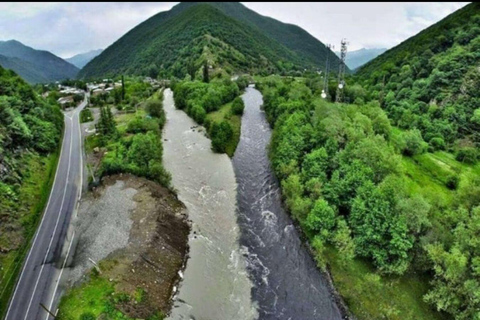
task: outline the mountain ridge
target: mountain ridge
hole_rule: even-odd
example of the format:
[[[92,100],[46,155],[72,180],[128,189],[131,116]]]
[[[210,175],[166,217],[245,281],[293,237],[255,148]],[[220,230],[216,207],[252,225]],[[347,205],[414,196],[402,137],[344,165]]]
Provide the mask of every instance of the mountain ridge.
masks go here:
[[[260,22],[254,23],[250,21],[267,19],[238,3],[206,3],[181,3],[175,6],[171,10],[158,13],[133,28],[91,61],[80,72],[78,76],[84,78],[125,73],[148,75],[160,73],[164,76],[174,75],[181,78],[187,74],[191,74],[190,69],[197,70],[201,67],[198,63],[204,48],[192,43],[196,39],[207,34],[232,47],[214,58],[218,63],[217,68],[227,64],[229,71],[262,72],[267,73],[292,71],[307,68],[323,68],[326,54],[333,55],[332,64],[337,67],[339,59],[318,40],[304,31],[311,38],[299,41],[316,42],[309,47],[314,47],[320,57],[315,60],[311,59],[311,50],[293,50],[292,46],[299,47],[298,43],[288,47],[278,40],[275,30],[263,31],[258,27]],[[270,18],[273,23],[277,29],[285,28],[291,30],[291,26]],[[232,60],[233,48],[245,57],[238,61]],[[240,9],[233,13],[225,14],[232,8]],[[290,37],[294,31],[289,31]],[[241,18],[242,14],[248,18]]]
[[[0,55],[10,59],[3,58],[4,63],[9,60],[9,67],[19,75],[30,83],[42,83],[56,81],[71,78],[75,78],[79,70],[78,68],[68,62],[48,51],[42,50],[37,50],[22,43],[16,40],[10,40],[6,41],[0,41]],[[19,66],[19,61],[15,59],[19,59],[25,62],[20,68]]]
[[[84,67],[87,63],[100,54],[103,50],[104,49],[95,49],[97,50],[92,50],[83,53],[77,54],[69,58],[63,59],[66,61],[72,64],[78,68],[80,69]]]

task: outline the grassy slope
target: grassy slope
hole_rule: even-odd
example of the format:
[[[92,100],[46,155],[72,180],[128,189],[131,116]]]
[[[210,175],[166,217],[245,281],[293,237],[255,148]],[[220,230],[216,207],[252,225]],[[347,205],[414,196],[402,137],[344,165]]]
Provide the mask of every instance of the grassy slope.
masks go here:
[[[400,278],[392,277],[379,277],[375,272],[375,268],[369,263],[360,259],[356,259],[346,264],[342,262],[342,258],[334,248],[328,247],[325,253],[337,291],[342,295],[350,310],[359,320],[390,319],[394,320],[447,319],[445,316],[434,311],[423,301],[422,297],[427,291],[429,287],[427,279],[419,276],[411,274]]]
[[[226,148],[226,153],[230,156],[228,157],[233,157],[235,151],[240,139],[241,127],[241,116],[236,115],[232,115],[231,110],[231,102],[224,105],[217,111],[207,114],[207,118],[213,122],[220,122],[223,120],[227,120],[230,124],[233,130],[233,137],[229,142]]]
[[[56,168],[58,163],[59,155],[59,151],[44,157],[37,155],[29,155],[26,161],[28,170],[22,184],[19,193],[20,194],[19,201],[19,216],[18,223],[25,227],[24,239],[26,239],[25,244],[18,249],[10,252],[0,259],[0,277],[1,281],[0,288],[1,292],[0,301],[0,318],[6,311],[8,302],[14,287],[15,281],[21,269],[23,261],[30,246],[30,242],[40,221],[45,206],[48,200],[55,177]]]

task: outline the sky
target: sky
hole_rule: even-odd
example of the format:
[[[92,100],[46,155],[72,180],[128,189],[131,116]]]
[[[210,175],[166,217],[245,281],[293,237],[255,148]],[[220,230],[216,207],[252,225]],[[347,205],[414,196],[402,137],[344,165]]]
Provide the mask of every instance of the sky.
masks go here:
[[[79,53],[106,48],[135,26],[157,13],[168,10],[179,2],[95,2],[70,2],[16,3],[0,2],[0,41],[14,39],[36,49],[47,50],[63,58],[67,58]],[[340,46],[341,39],[346,38],[349,43],[348,51],[364,48],[391,48],[467,4],[469,2],[430,2],[426,3],[404,2],[375,2],[351,3],[307,2],[303,3],[283,2],[243,2],[244,5],[260,14],[272,17],[283,22],[295,24],[301,27],[325,44],[329,43],[334,45],[336,51]]]

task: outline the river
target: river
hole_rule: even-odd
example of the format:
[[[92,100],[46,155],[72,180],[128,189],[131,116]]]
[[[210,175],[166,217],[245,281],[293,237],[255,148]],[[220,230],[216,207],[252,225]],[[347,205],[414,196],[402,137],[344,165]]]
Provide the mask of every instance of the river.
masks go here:
[[[172,92],[168,88],[164,94],[164,107],[167,119],[163,134],[164,140],[164,166],[172,175],[172,183],[177,191],[179,199],[187,206],[189,218],[192,222],[192,229],[189,239],[190,253],[184,273],[184,278],[179,287],[169,319],[224,320],[236,319],[243,320],[256,319],[258,315],[251,296],[253,286],[246,269],[247,263],[239,243],[240,231],[237,223],[236,206],[236,182],[232,163],[226,154],[216,154],[211,151],[210,142],[203,132],[199,132],[196,123],[182,111],[175,109]]]
[[[250,86],[242,96],[245,104],[245,110],[242,119],[241,138],[233,158],[233,164],[238,186],[237,195],[238,211],[238,220],[241,232],[240,242],[246,253],[250,277],[254,283],[252,297],[258,305],[259,319],[285,319],[298,320],[321,319],[330,320],[343,319],[329,291],[326,282],[309,253],[302,243],[299,235],[290,218],[282,207],[279,184],[270,167],[267,150],[271,134],[271,130],[264,113],[260,108],[263,102],[261,93]]]
[[[164,165],[172,175],[172,182],[178,193],[179,199],[186,205],[192,224],[192,231],[189,238],[190,254],[182,281],[169,319],[222,320],[247,320],[251,319],[278,320],[343,319],[329,291],[325,280],[302,242],[289,216],[282,207],[280,186],[272,172],[267,154],[271,131],[264,114],[260,109],[262,97],[258,90],[248,87],[242,97],[245,103],[245,110],[242,119],[241,138],[232,161],[224,154],[216,154],[211,151],[210,142],[194,121],[182,111],[175,109],[172,93],[168,88],[165,92],[164,105],[167,121],[164,131]]]

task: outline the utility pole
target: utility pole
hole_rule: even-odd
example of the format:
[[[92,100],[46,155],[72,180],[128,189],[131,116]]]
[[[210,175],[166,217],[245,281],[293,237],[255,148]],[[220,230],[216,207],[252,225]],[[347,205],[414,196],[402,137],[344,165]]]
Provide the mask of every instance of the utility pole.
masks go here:
[[[125,91],[124,80],[124,76],[123,74],[121,78],[122,88],[121,94],[122,96],[122,103],[125,99]]]
[[[338,85],[336,93],[336,103],[341,103],[343,99],[343,91],[345,84],[344,78],[345,70],[345,61],[347,50],[347,46],[348,44],[345,38],[341,40],[341,51],[339,68],[338,77]]]
[[[326,99],[328,95],[328,85],[329,67],[329,58],[331,49],[335,47],[334,46],[330,44],[327,44],[328,52],[327,50],[326,61],[325,71],[324,80],[324,84],[323,89],[321,94],[322,98]]]

